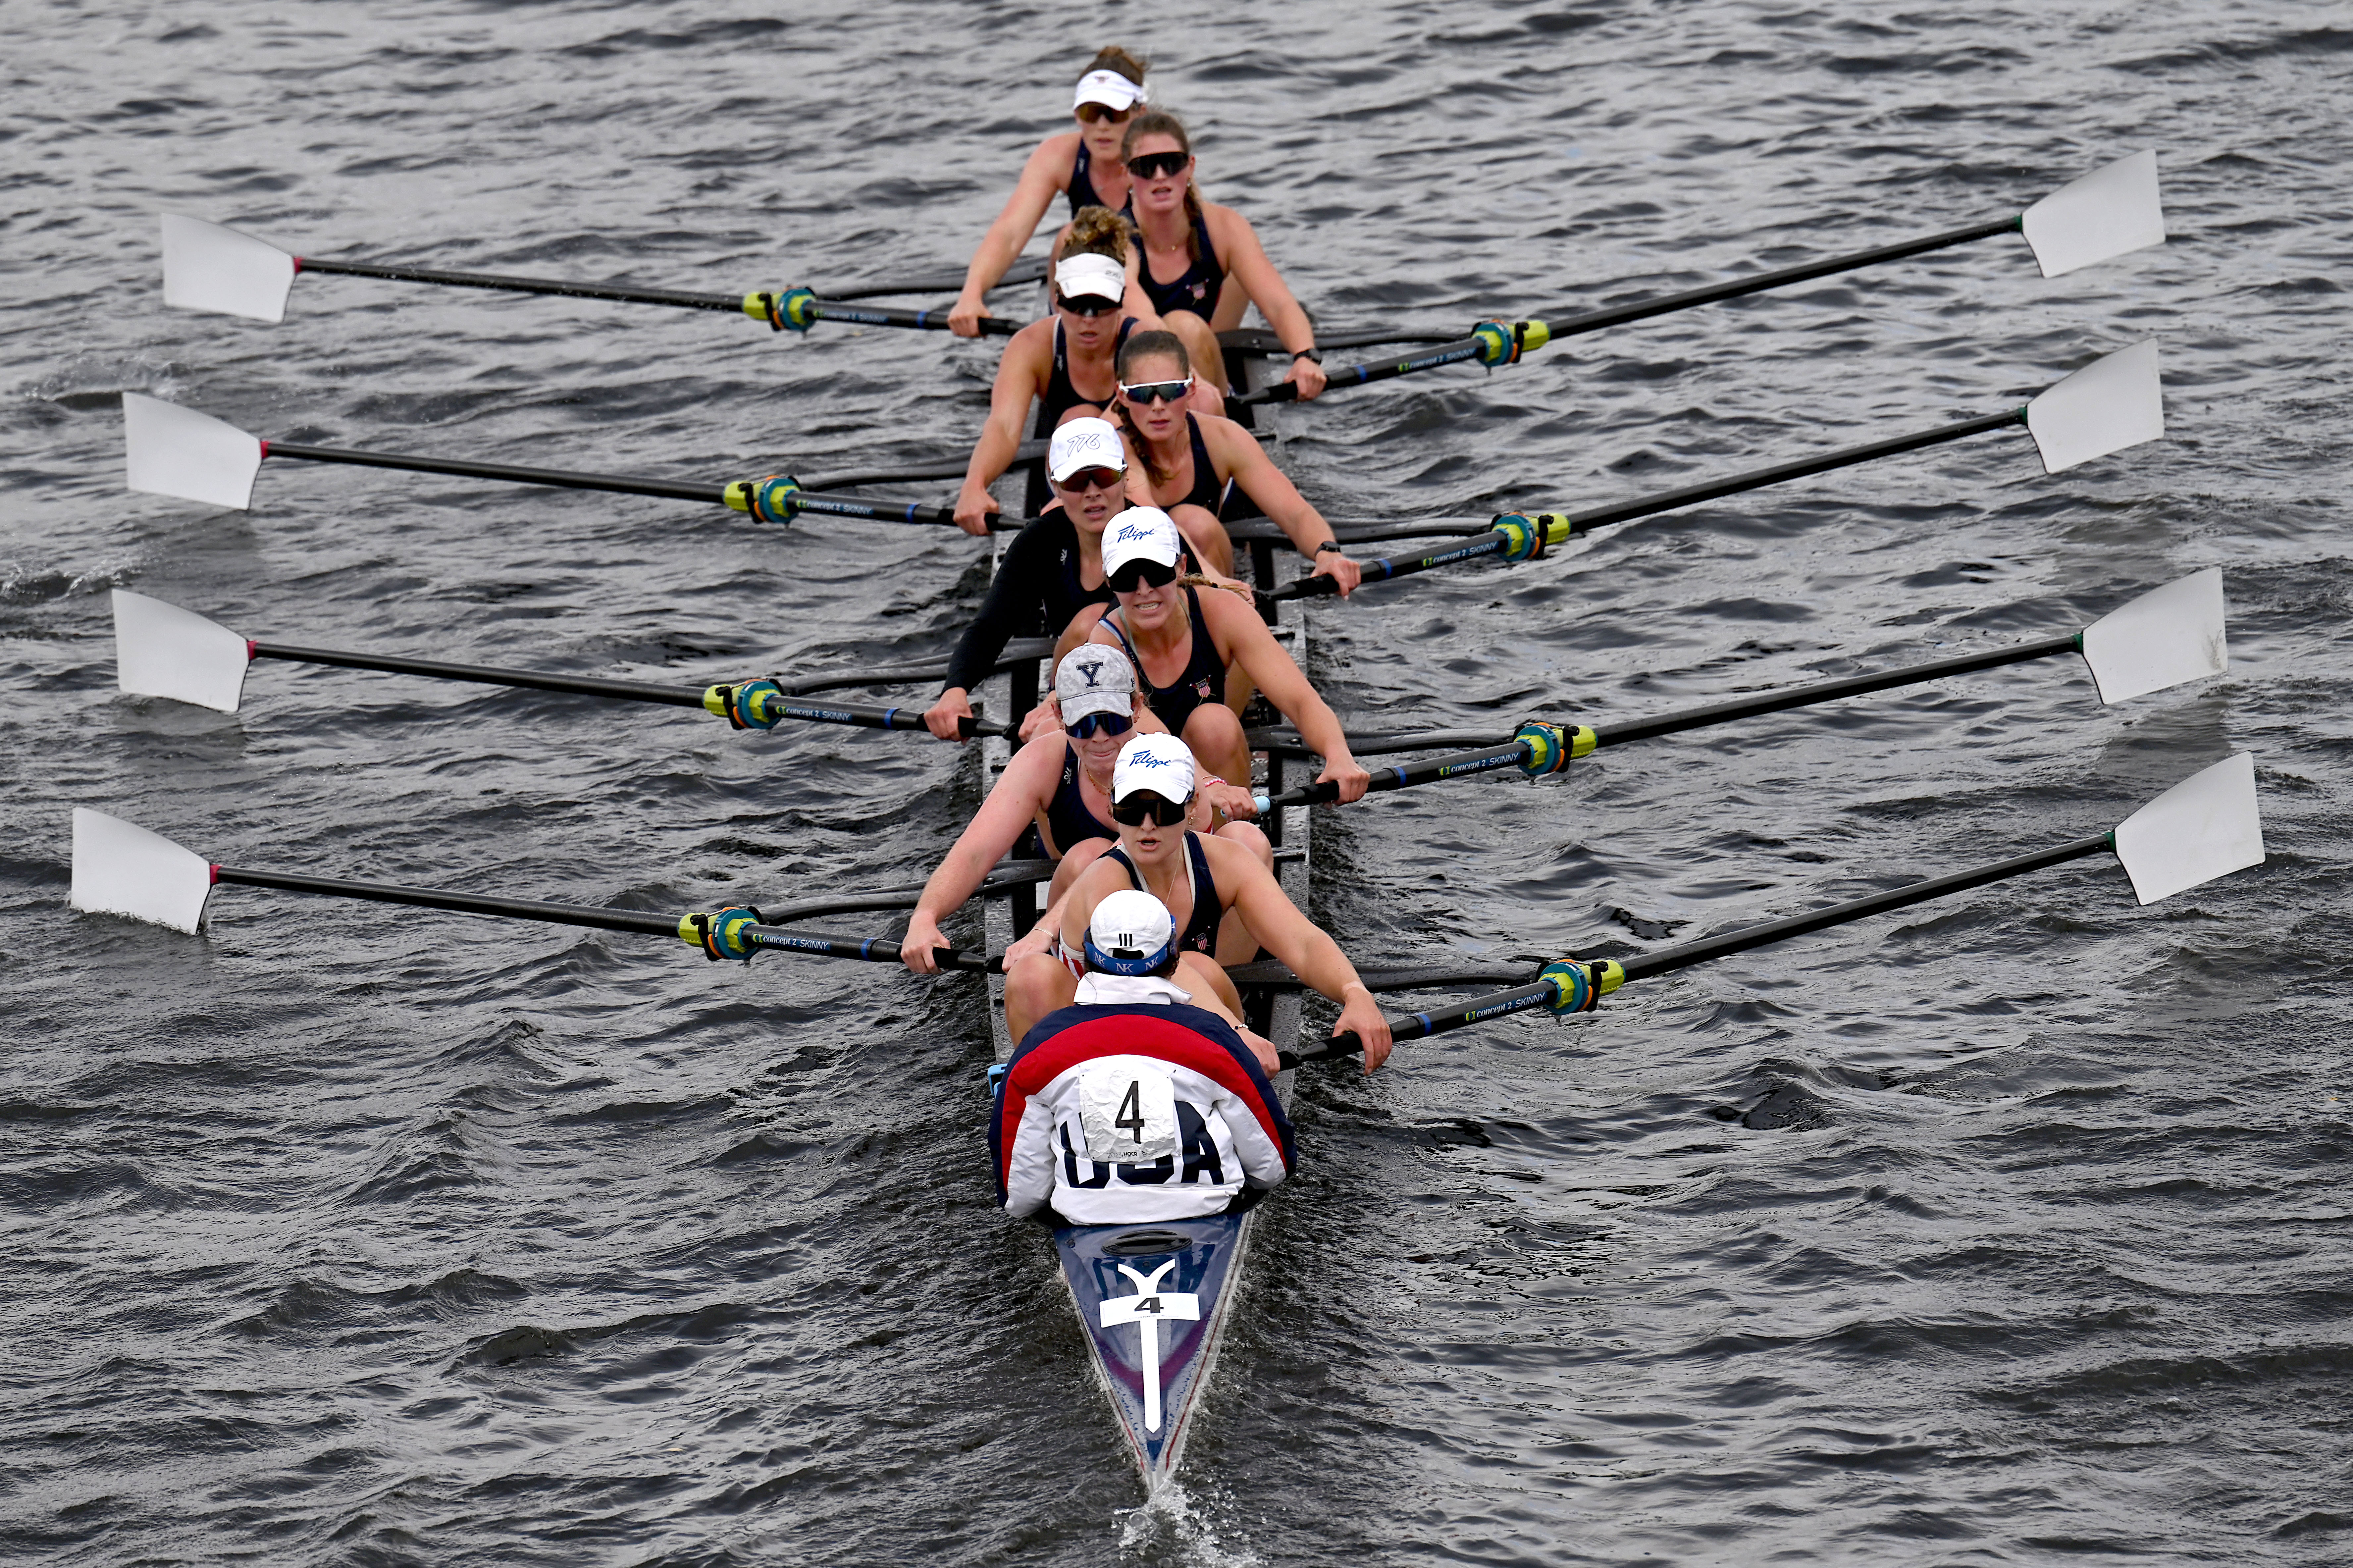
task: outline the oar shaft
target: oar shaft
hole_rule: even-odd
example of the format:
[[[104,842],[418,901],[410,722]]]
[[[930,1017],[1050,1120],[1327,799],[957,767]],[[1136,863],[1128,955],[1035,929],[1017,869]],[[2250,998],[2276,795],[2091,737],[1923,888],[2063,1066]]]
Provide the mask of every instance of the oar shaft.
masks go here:
[[[2024,427],[2023,408],[2020,408],[1784,463],[1624,502],[1568,514],[1565,520],[1572,535],[1614,524],[1958,440],[2014,426]]]
[[[273,441],[263,443],[264,457],[428,473],[560,488],[642,495],[724,505],[725,486],[607,475],[329,447]]]
[[[248,643],[249,657],[418,676],[427,678],[697,709],[703,708],[703,689],[643,682],[472,666],[443,661],[359,654],[346,651],[311,648],[254,640]]]
[[[1915,240],[1831,258],[1623,305],[1596,310],[1546,323],[1554,339],[1591,331],[1852,270],[2021,230],[2021,219],[2015,216]]]
[[[806,314],[814,320],[843,323],[939,331],[949,331],[949,312],[943,310],[919,310],[849,305],[821,299],[805,307]],[[1025,323],[995,317],[983,317],[977,323],[983,336],[1008,336],[1018,331]]]
[[[1687,943],[1672,949],[1622,961],[1624,978],[1629,981],[1662,974],[1797,936],[1907,907],[2113,849],[2112,836],[2104,834],[2066,845],[1821,909],[1818,910]]]
[[[767,925],[753,925],[743,928],[739,938],[748,945],[857,961],[892,963],[901,962],[901,947],[897,942],[880,938],[864,939],[792,931]],[[1000,973],[1002,961],[951,948],[934,948],[932,952],[940,968],[983,973]]]
[[[1499,1016],[1554,1004],[1557,993],[1550,980],[1470,998],[1441,1010],[1387,1019],[1396,1040],[1425,1037],[1451,1031]],[[1353,1031],[1343,1031],[1312,1052],[1279,1052],[1279,1062],[1285,1068],[1362,1053],[1362,1039]]]
[[[782,718],[889,731],[909,731],[925,730],[924,709],[818,703],[789,695],[767,698],[763,704],[766,711]],[[967,718],[958,721],[963,737],[1009,735],[1009,727]]]
[[[1334,387],[1359,385],[1480,357],[1486,346],[1485,340],[1472,335],[1401,360],[1362,363],[1335,367],[1326,372],[1327,385]],[[1250,405],[1295,401],[1296,388],[1293,382],[1285,381],[1227,400],[1230,405]]]
[[[219,866],[214,868],[215,881],[342,898],[560,924],[678,937],[679,916],[531,900]]]
[[[1425,762],[1401,765],[1385,765],[1373,769],[1367,793],[1380,793],[1524,764],[1528,755],[1527,743],[1516,741],[1502,747],[1461,752]],[[1327,803],[1337,799],[1337,785],[1320,781],[1267,798],[1261,810]]]
[[[1415,557],[1379,558],[1360,563],[1364,582],[1384,581],[1411,575],[1438,567],[1498,552],[1505,548],[1509,541],[1502,531],[1490,530],[1459,544],[1441,547]],[[1260,594],[1261,601],[1279,602],[1314,596],[1328,596],[1336,592],[1336,582],[1327,574],[1296,578],[1282,588]]]
[[[579,298],[741,313],[743,296],[722,296],[625,286],[582,283],[513,276],[430,269],[297,258],[295,265],[298,271],[515,292]]]
[[[1808,686],[1674,712],[1599,731],[1596,747],[1667,735],[1873,692],[2080,651],[2077,635]]]

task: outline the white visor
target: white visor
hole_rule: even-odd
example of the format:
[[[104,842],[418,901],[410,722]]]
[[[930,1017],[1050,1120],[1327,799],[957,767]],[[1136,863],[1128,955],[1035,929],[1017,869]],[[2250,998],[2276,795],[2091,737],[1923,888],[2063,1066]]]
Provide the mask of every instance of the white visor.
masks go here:
[[[1071,299],[1092,297],[1119,302],[1124,296],[1127,279],[1124,266],[1108,257],[1090,252],[1068,256],[1057,263],[1054,269],[1054,288],[1060,296]]]
[[[1119,432],[1109,421],[1097,417],[1078,417],[1060,426],[1052,435],[1048,456],[1049,477],[1059,482],[1086,468],[1106,468],[1124,473],[1127,466],[1125,451]]]
[[[1145,89],[1117,71],[1103,69],[1087,72],[1077,83],[1072,110],[1090,102],[1101,104],[1116,113],[1145,100]]]

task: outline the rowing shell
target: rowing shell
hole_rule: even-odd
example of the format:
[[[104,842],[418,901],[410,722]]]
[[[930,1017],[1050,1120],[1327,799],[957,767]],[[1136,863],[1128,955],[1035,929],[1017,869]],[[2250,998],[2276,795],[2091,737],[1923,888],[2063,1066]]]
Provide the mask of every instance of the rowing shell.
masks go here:
[[[1241,1283],[1257,1210],[1255,1205],[1238,1213],[1137,1225],[1061,1226],[1053,1232],[1055,1252],[1100,1384],[1148,1490],[1156,1490],[1174,1476],[1208,1389]],[[1265,826],[1282,855],[1275,869],[1285,892],[1302,910],[1308,908],[1308,810],[1292,806]],[[1244,994],[1250,1025],[1282,1048],[1300,1038],[1300,994]],[[1276,633],[1303,668],[1307,661],[1303,604],[1284,603]],[[1001,980],[991,985],[997,1060],[1006,1061],[1013,1046],[1004,1025]],[[1306,764],[1277,756],[1265,757],[1270,793],[1302,782],[1282,775]],[[998,952],[1012,934],[1010,917],[993,902],[989,918],[991,947]],[[1005,742],[988,742],[989,784],[1010,754]],[[1254,551],[1261,585],[1273,587],[1271,552]],[[1293,1074],[1284,1071],[1274,1082],[1287,1107]]]

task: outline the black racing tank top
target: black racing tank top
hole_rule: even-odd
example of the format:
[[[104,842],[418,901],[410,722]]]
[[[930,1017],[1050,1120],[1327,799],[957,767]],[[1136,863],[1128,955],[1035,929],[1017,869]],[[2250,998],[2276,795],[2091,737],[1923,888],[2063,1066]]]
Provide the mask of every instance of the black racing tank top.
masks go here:
[[[1091,205],[1110,206],[1109,203],[1099,195],[1091,181],[1092,155],[1082,135],[1077,150],[1071,179],[1066,190],[1071,217],[1075,218],[1083,207]]]
[[[1192,909],[1186,924],[1175,939],[1177,949],[1198,952],[1215,958],[1219,929],[1224,913],[1198,834],[1187,830],[1186,839],[1193,892]],[[1124,866],[1134,889],[1148,891],[1144,879],[1121,846],[1114,846],[1103,856]]]
[[[1192,232],[1198,257],[1180,277],[1164,283],[1153,278],[1148,254],[1139,272],[1139,283],[1156,311],[1164,317],[1176,310],[1191,310],[1206,321],[1213,318],[1221,295],[1226,274],[1212,247],[1205,216],[1195,219]]]
[[[1226,487],[1219,479],[1205,443],[1198,417],[1187,412],[1187,417],[1194,477],[1191,489],[1170,505],[1194,505],[1205,508],[1214,517],[1220,516]]]
[[[1077,392],[1069,374],[1067,345],[1062,323],[1058,318],[1054,326],[1053,353],[1048,386],[1039,405],[1031,439],[1049,440],[1069,409],[1083,405],[1097,405],[1094,400]],[[1052,495],[1042,461],[1031,468],[1026,497],[1025,516],[1039,516]],[[1137,321],[1134,317],[1123,317],[1113,352],[1124,345]]]
[[[1078,844],[1091,837],[1117,841],[1117,829],[1095,817],[1085,802],[1081,781],[1082,763],[1074,745],[1067,746],[1060,782],[1046,812],[1046,820],[1052,837],[1052,847],[1056,858],[1068,853]]]
[[[1147,695],[1154,712],[1173,734],[1180,736],[1194,710],[1206,703],[1221,703],[1225,700],[1226,671],[1204,620],[1197,589],[1188,585],[1185,590],[1189,622],[1190,657],[1176,680],[1166,688],[1152,683],[1124,627],[1124,611],[1108,611],[1104,616],[1136,668],[1139,685]]]

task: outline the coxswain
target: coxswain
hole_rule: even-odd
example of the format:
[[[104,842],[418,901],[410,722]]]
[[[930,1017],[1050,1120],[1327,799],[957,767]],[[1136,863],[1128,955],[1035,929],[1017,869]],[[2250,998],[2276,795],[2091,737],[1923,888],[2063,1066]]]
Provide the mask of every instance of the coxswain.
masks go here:
[[[1344,596],[1361,582],[1362,567],[1346,557],[1326,521],[1273,462],[1254,436],[1229,417],[1197,413],[1188,405],[1196,377],[1192,360],[1181,340],[1167,331],[1138,331],[1129,335],[1115,355],[1119,395],[1115,409],[1151,504],[1168,511],[1188,541],[1214,534],[1229,553],[1232,547],[1219,519],[1229,485],[1241,490],[1314,565],[1314,575],[1330,575]]]
[[[988,676],[1008,642],[1019,636],[1060,636],[1086,605],[1113,603],[1103,567],[1102,538],[1109,519],[1130,505],[1128,448],[1119,431],[1103,418],[1077,417],[1061,424],[1051,436],[1045,468],[1055,500],[1007,544],[978,616],[964,631],[950,659],[944,690],[924,716],[928,729],[941,740],[960,741],[959,719],[971,717],[970,694]],[[1221,575],[1231,570],[1230,543],[1214,521],[1204,527],[1197,512],[1182,524],[1190,555]]]
[[[1250,781],[1250,746],[1238,712],[1228,700],[1240,674],[1293,725],[1305,747],[1325,762],[1317,782],[1334,783],[1343,804],[1361,799],[1371,776],[1354,758],[1339,721],[1269,629],[1250,600],[1219,584],[1179,574],[1179,531],[1168,515],[1152,508],[1134,508],[1112,519],[1104,535],[1104,568],[1116,605],[1083,608],[1071,625],[1092,642],[1117,647],[1135,664],[1138,688],[1162,725],[1183,740],[1209,773],[1238,786]]]
[[[1076,984],[1073,1002],[1027,1030],[997,1079],[989,1132],[999,1203],[1017,1217],[1045,1214],[1058,1224],[1128,1224],[1163,1222],[1223,1213],[1283,1181],[1294,1158],[1293,1129],[1270,1079],[1277,1069],[1271,1048],[1205,990],[1207,961],[1178,949],[1169,911],[1147,893],[1121,889],[1102,899],[1091,918],[1085,946],[1088,972]]]
[[[1038,406],[1030,438],[1046,439],[1069,417],[1101,415],[1117,392],[1116,349],[1134,330],[1161,324],[1124,313],[1122,301],[1128,281],[1123,260],[1127,251],[1126,221],[1103,208],[1091,207],[1072,223],[1069,245],[1051,270],[1053,309],[1048,317],[1028,324],[1008,340],[993,384],[989,414],[974,451],[953,512],[957,525],[976,536],[988,532],[988,518],[999,509],[987,488],[1009,468],[1018,452],[1024,422],[1033,403]],[[1025,513],[1037,516],[1051,496],[1042,475],[1032,473]],[[1213,414],[1223,408],[1219,393],[1204,384],[1194,406]]]
[[[973,256],[962,292],[949,314],[950,330],[958,336],[976,337],[987,310],[986,297],[1029,244],[1059,194],[1067,197],[1071,219],[1093,205],[1115,212],[1126,205],[1129,185],[1121,151],[1126,129],[1145,100],[1146,60],[1115,46],[1101,49],[1078,80],[1073,106],[1077,130],[1047,136],[1029,157],[1015,190]]]
[[[1135,703],[1133,667],[1117,650],[1088,643],[1071,651],[1057,667],[1054,695],[1063,729],[1038,733],[1017,749],[979,810],[927,881],[900,943],[902,960],[916,973],[934,973],[934,948],[948,946],[941,924],[972,897],[1004,857],[1058,861],[1046,916],[1008,952],[1008,963],[1025,953],[1048,951],[1059,928],[1059,907],[1078,874],[1117,840],[1117,830],[1108,822],[1113,770],[1121,748],[1139,726],[1156,731],[1159,722]],[[1219,834],[1270,867],[1272,851],[1263,833],[1249,822],[1228,822]],[[1230,815],[1249,815],[1248,790],[1220,785],[1214,796],[1204,795],[1205,817],[1213,805]]]
[[[1122,155],[1131,187],[1128,211],[1143,239],[1139,283],[1164,321],[1187,312],[1205,321],[1214,332],[1237,328],[1246,307],[1253,302],[1293,359],[1289,376],[1300,399],[1314,399],[1326,385],[1311,322],[1266,254],[1249,221],[1229,207],[1202,201],[1194,184],[1195,163],[1187,131],[1175,116],[1156,110],[1134,114],[1124,132]],[[1226,389],[1221,358],[1202,357],[1203,369],[1221,392]]]
[[[1219,967],[1190,969],[1229,1014],[1240,1016],[1240,996],[1223,968],[1251,961],[1262,951],[1287,964],[1306,986],[1341,1005],[1334,1034],[1353,1029],[1363,1042],[1366,1072],[1378,1068],[1390,1052],[1391,1032],[1374,999],[1335,942],[1293,906],[1272,874],[1271,863],[1238,842],[1192,830],[1198,771],[1188,749],[1171,735],[1151,733],[1130,738],[1113,767],[1110,811],[1119,839],[1074,879],[1060,906],[1058,953],[1006,954],[1006,1023],[1014,1039],[1026,1039],[1038,1022],[1073,1002],[1094,910],[1108,895],[1125,887],[1156,897],[1174,918],[1177,948],[1215,959]]]

